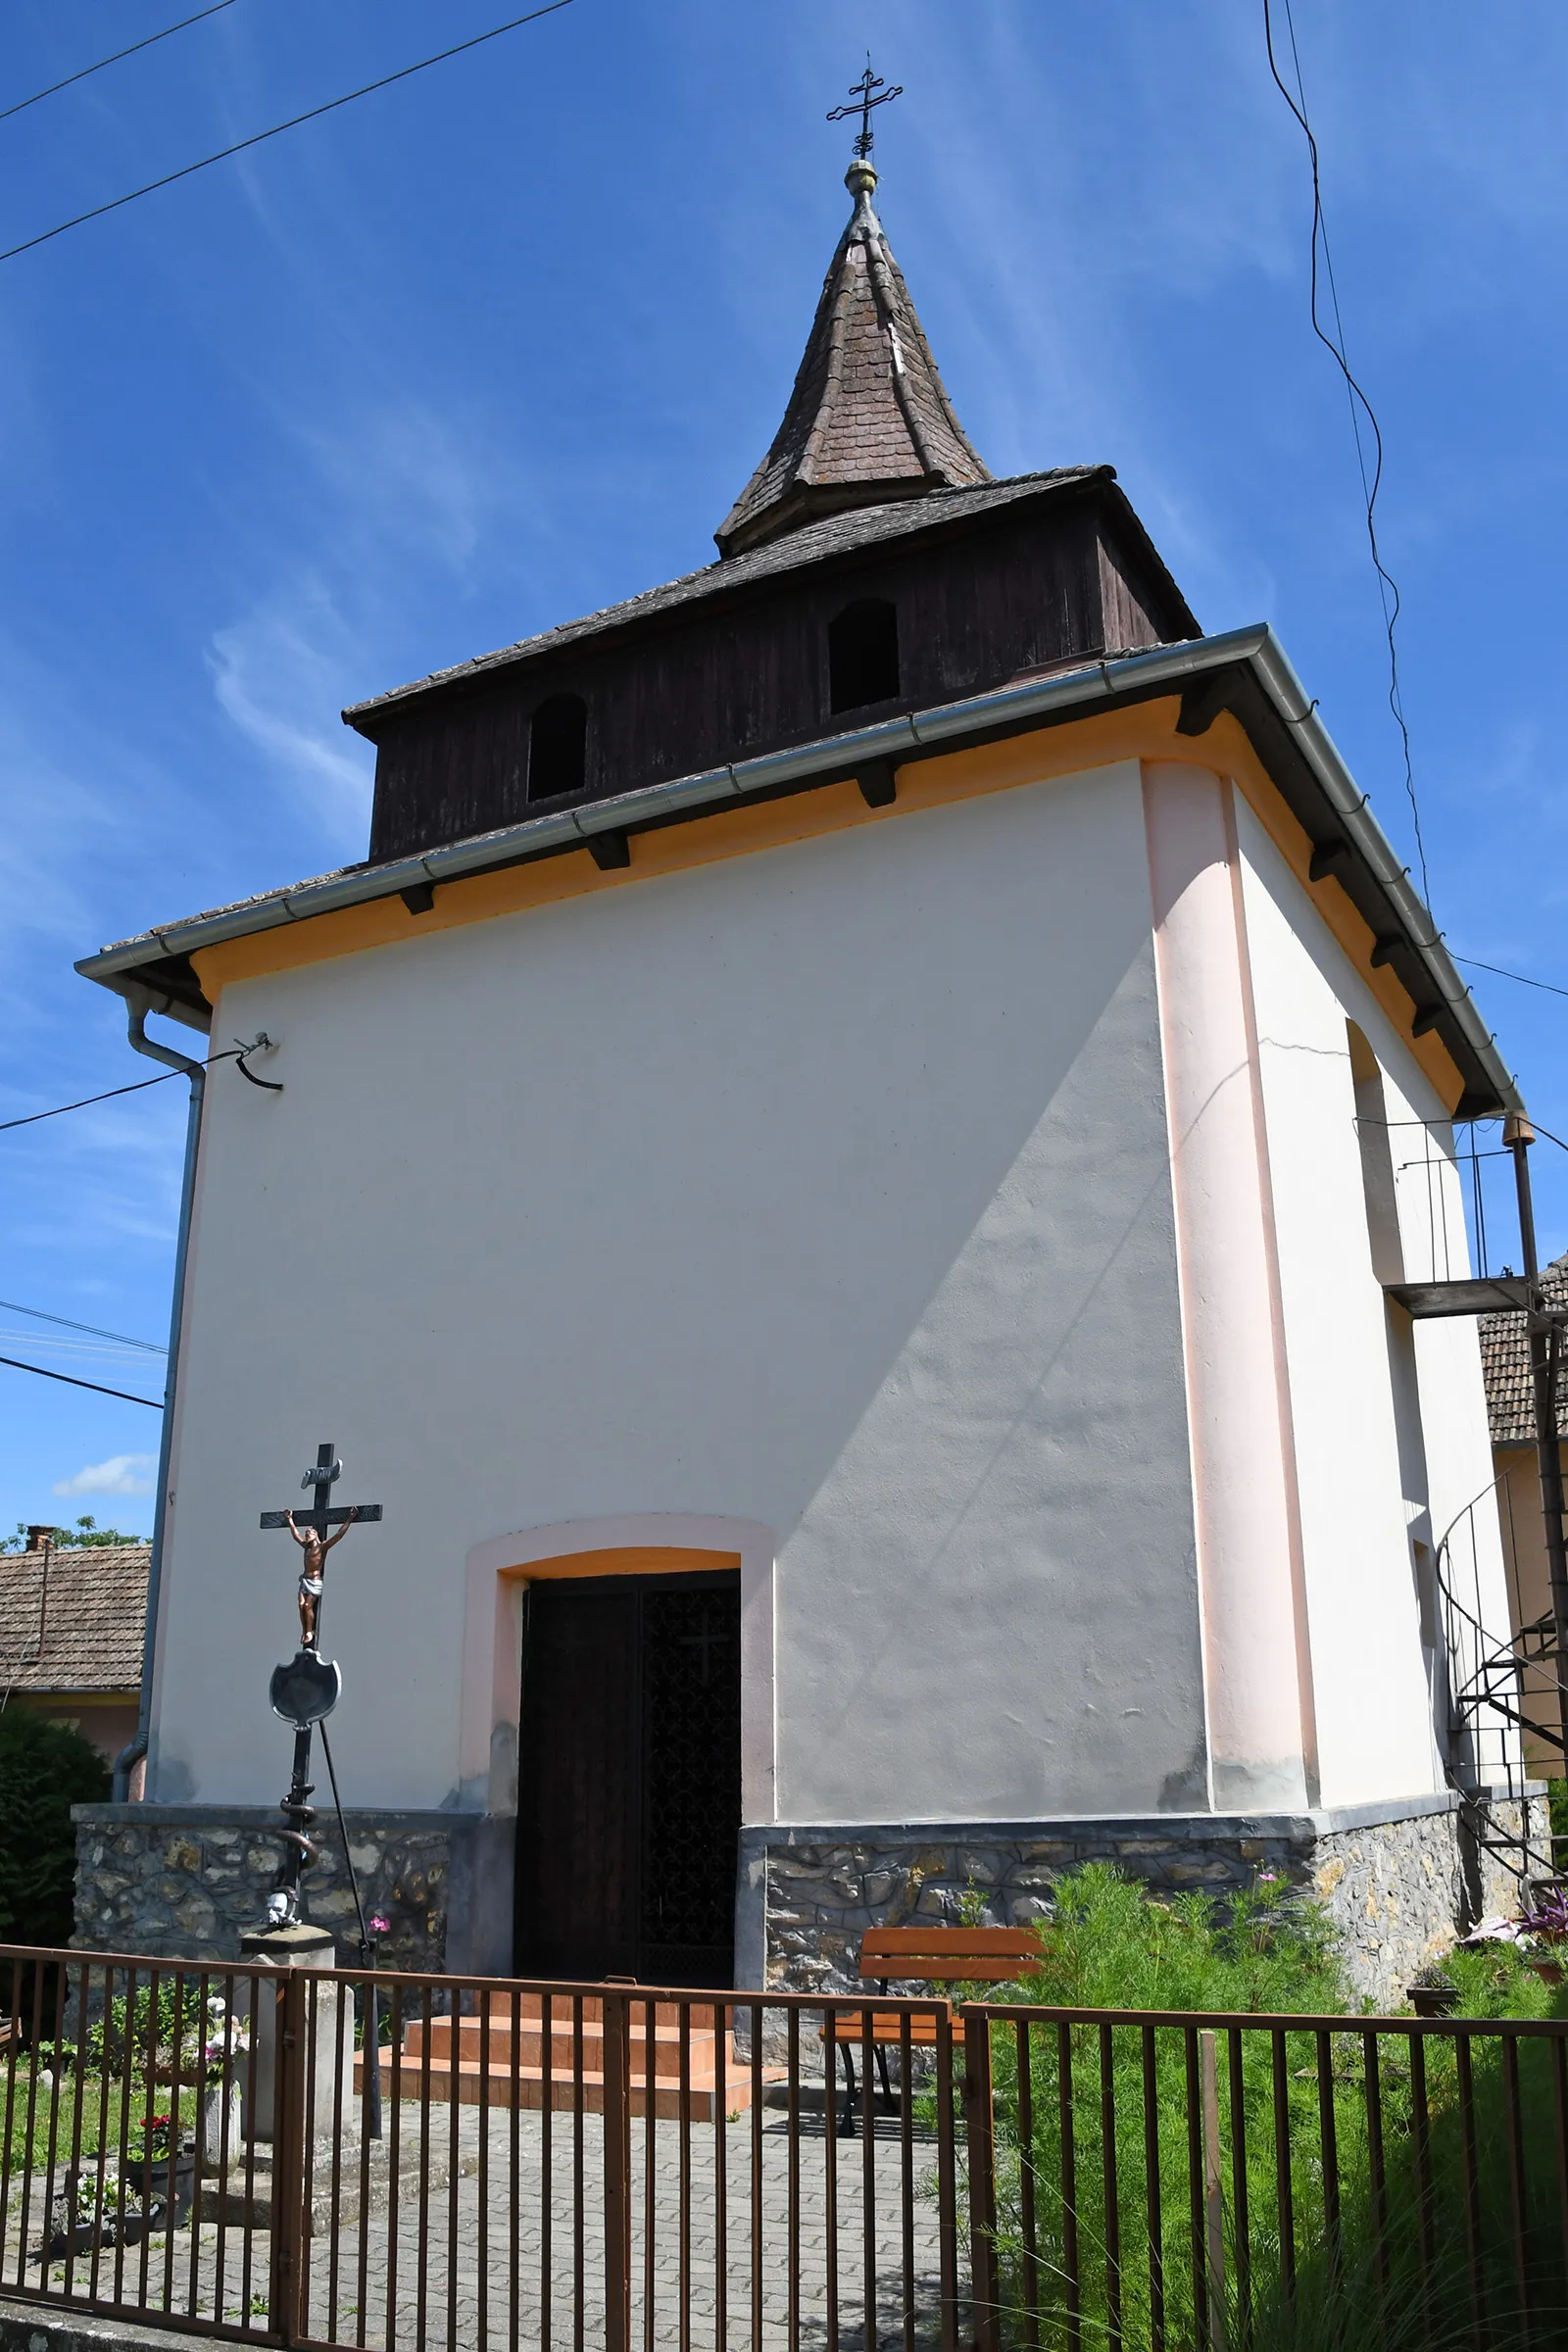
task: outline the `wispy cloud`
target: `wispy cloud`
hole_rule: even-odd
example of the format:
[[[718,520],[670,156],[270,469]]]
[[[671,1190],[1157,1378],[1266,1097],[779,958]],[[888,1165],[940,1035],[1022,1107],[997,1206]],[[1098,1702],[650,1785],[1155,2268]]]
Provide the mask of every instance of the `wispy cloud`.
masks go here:
[[[122,1453],[96,1464],[86,1465],[67,1479],[54,1484],[52,1492],[61,1497],[94,1495],[144,1496],[152,1494],[156,1457],[146,1453]]]
[[[371,784],[368,754],[357,756],[335,721],[335,710],[347,697],[354,664],[348,657],[351,635],[321,580],[308,577],[293,596],[276,595],[244,619],[214,632],[207,658],[218,701],[227,716],[333,838],[360,847],[368,813]]]

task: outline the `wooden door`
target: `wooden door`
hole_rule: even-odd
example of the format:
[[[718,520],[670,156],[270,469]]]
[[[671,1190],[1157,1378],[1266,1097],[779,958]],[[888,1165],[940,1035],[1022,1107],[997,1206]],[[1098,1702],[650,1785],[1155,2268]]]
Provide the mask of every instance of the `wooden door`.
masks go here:
[[[584,1980],[626,1974],[646,1983],[728,1985],[733,1977],[733,1915],[740,1804],[739,1573],[537,1581],[529,1590],[524,1641],[519,1760],[514,1964],[519,1974]]]

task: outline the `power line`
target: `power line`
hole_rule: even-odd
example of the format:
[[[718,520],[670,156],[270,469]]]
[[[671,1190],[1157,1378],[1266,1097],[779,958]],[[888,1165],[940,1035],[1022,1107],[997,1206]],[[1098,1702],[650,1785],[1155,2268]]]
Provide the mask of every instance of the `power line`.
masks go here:
[[[1309,152],[1313,196],[1310,283],[1310,313],[1313,331],[1336,361],[1347,386],[1365,505],[1368,539],[1377,575],[1389,650],[1390,707],[1400,733],[1404,764],[1404,783],[1411,809],[1424,902],[1431,906],[1430,882],[1414,778],[1410,736],[1402,707],[1396,629],[1401,607],[1400,590],[1381,559],[1375,515],[1384,463],[1384,440],[1372,406],[1348,365],[1321,195],[1319,153],[1305,108],[1304,90],[1290,0],[1283,0],[1298,89],[1295,98],[1281,75],[1275,56],[1270,0],[1262,0],[1265,37],[1270,74],[1303,132]],[[1318,251],[1320,241],[1338,339],[1326,332],[1318,317]],[[1374,443],[1374,462],[1369,475],[1359,424],[1363,413]]]
[[[102,1094],[23,1117],[0,1122],[0,1133],[18,1128],[138,1091],[159,1085],[186,1073],[178,1069],[163,1072],[159,1076],[112,1090]],[[223,1059],[236,1057],[236,1050],[226,1050],[201,1066],[209,1067]]]
[[[71,74],[27,98],[0,110],[0,121],[4,121],[113,64],[155,44],[233,4],[233,0],[214,0],[214,4],[172,25]]]
[[[62,1317],[44,1310],[37,1310],[16,1302],[0,1300],[0,1310],[17,1312],[72,1330],[113,1341],[152,1353],[167,1354],[167,1349],[157,1345]]]
[[[573,0],[547,0],[547,4],[316,107],[74,217],[9,249],[0,252],[0,262],[14,258],[72,229],[287,131],[421,72],[573,4]]]
[[[1568,988],[1549,983],[1476,959],[1452,954],[1451,958],[1454,962],[1490,972],[1515,982],[1564,997],[1568,997]]]
[[[0,1364],[121,1399],[134,1402],[162,1412],[164,1408],[162,1401],[148,1399],[72,1376],[4,1356],[0,1356]]]

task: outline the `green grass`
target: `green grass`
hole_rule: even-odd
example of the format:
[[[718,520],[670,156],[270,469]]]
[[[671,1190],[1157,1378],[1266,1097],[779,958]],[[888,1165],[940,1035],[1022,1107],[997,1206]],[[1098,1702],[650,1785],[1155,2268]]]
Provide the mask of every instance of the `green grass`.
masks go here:
[[[79,2083],[68,2073],[56,2082],[40,2074],[36,2083],[33,2065],[24,2058],[17,2062],[13,2091],[0,2080],[0,2136],[4,2136],[9,2177],[14,2182],[27,2170],[29,2096],[32,2104],[31,2164],[35,2175],[47,2170],[52,2127],[55,2170],[61,2175],[70,2163],[79,2103],[81,2155],[84,2160],[105,2145],[110,2169],[119,2169],[123,2116],[127,2160],[138,2163],[148,2145],[148,2133],[154,2118],[168,2116],[174,2124],[176,2106],[171,2085],[132,2081],[127,2110],[122,2079],[112,2078],[106,2091],[100,2075],[90,2073]],[[169,2141],[195,2129],[199,2093],[194,2086],[181,2088],[177,2105],[177,2130],[153,2131],[151,2144],[154,2159],[167,2152]],[[10,2099],[10,2131],[5,2134],[6,2099]]]

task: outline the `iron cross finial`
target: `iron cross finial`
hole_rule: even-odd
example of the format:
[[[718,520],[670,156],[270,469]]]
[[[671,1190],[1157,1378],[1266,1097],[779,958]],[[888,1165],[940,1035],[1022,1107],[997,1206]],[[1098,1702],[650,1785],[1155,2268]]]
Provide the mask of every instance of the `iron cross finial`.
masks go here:
[[[854,153],[858,158],[869,159],[874,142],[870,120],[872,110],[903,95],[903,85],[886,88],[882,77],[873,74],[868,51],[866,68],[858,82],[851,87],[851,104],[840,106],[830,111],[826,118],[830,122],[850,118],[858,113],[861,118],[861,127],[854,142]]]

